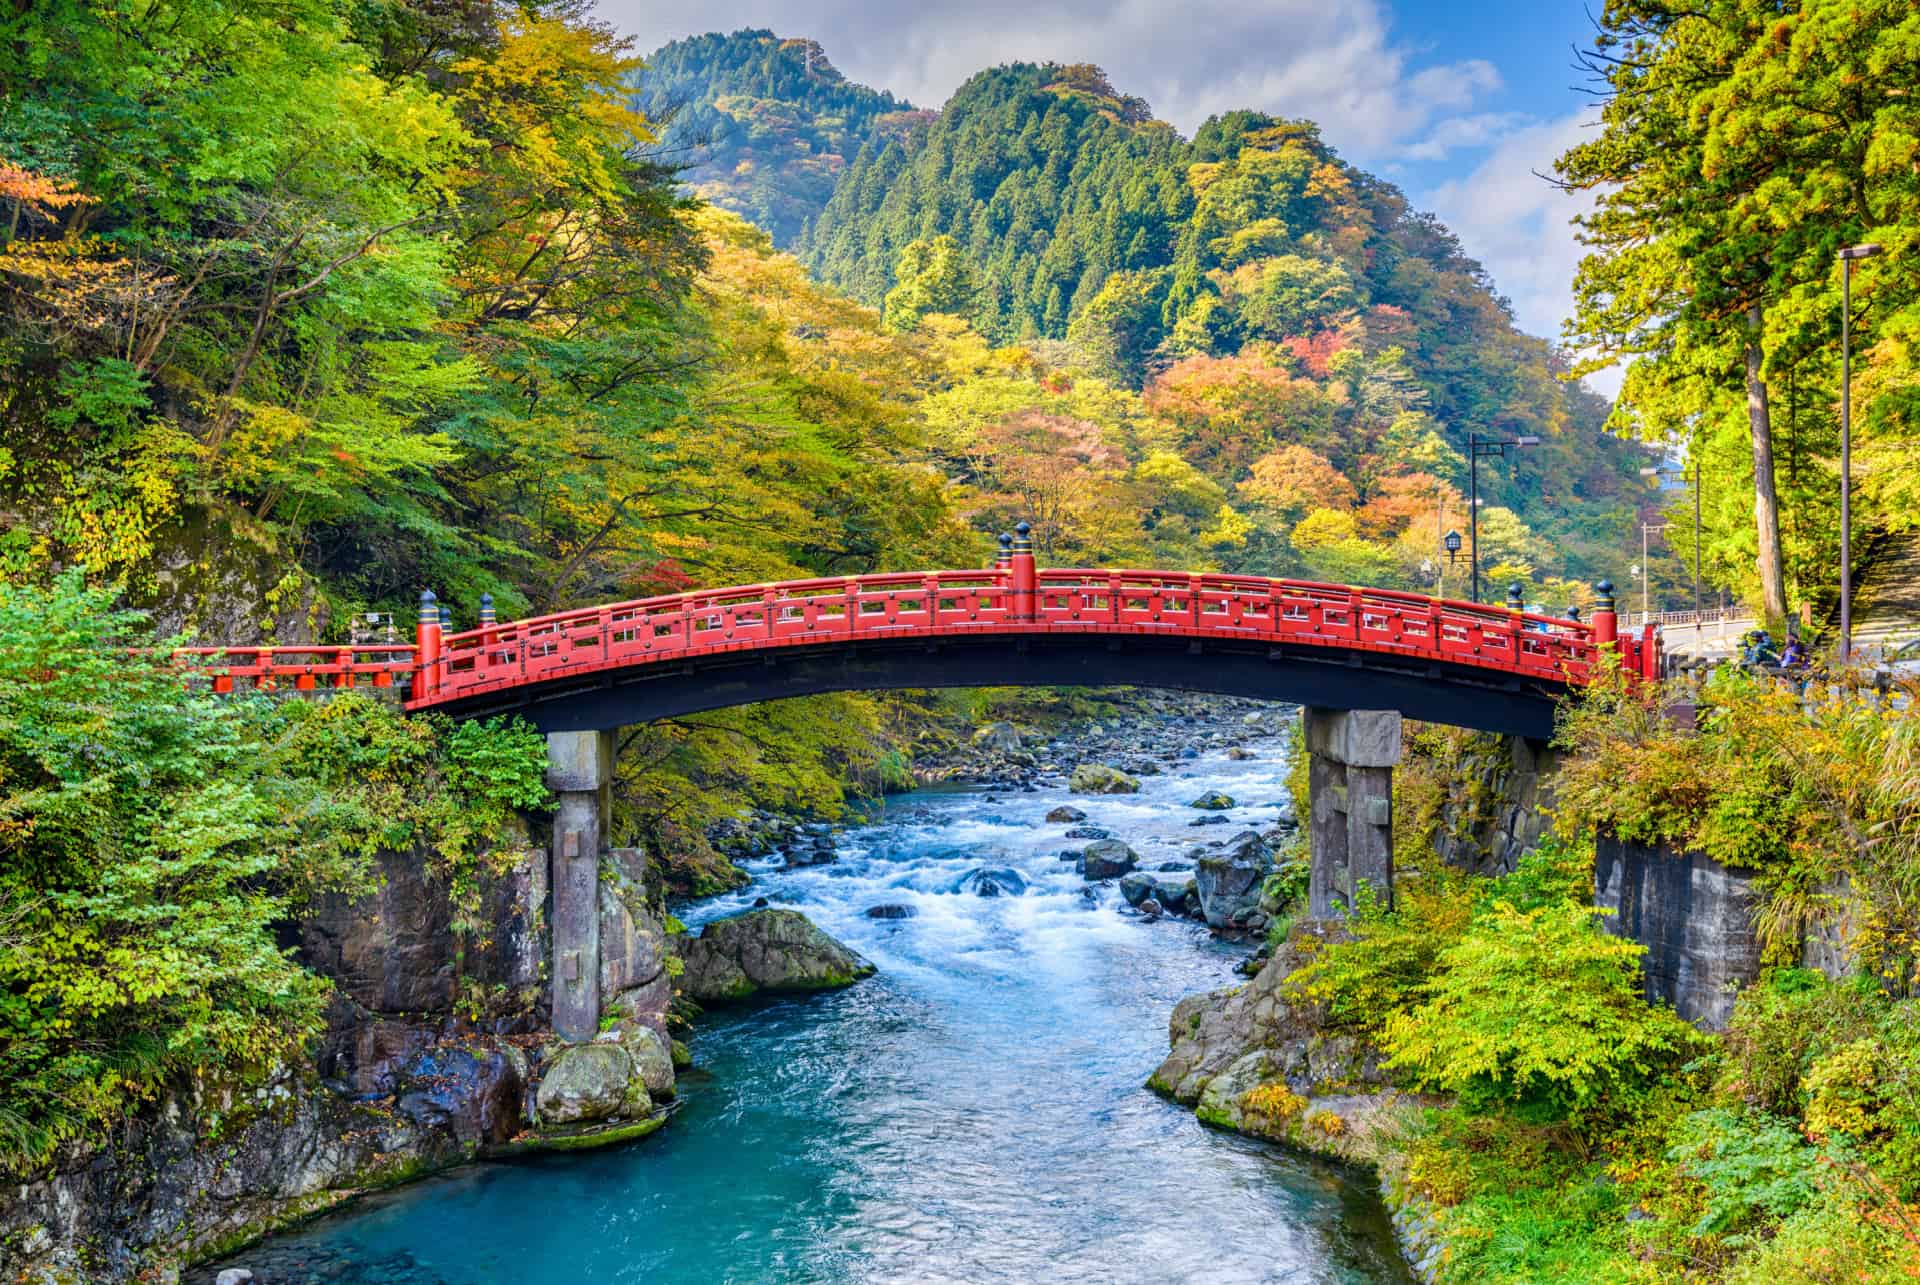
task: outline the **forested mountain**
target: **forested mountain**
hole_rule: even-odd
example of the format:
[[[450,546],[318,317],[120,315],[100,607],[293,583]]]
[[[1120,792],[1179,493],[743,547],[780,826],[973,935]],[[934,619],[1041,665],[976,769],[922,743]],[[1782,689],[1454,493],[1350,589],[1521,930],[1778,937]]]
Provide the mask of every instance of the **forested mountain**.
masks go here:
[[[654,53],[636,86],[635,105],[651,119],[664,123],[660,150],[706,200],[751,219],[783,246],[791,244],[828,200],[847,162],[876,133],[902,129],[916,117],[911,106],[888,94],[846,81],[814,40],[782,38],[767,30],[744,30],[728,36],[709,34],[675,42]]]
[[[1397,189],[1341,161],[1310,124],[1241,111],[1211,120],[1189,141],[1091,65],[1009,65],[975,75],[940,112],[878,118],[800,239],[798,252],[821,278],[880,308],[896,334],[964,326],[1065,389],[974,403],[975,386],[936,391],[927,404],[934,448],[979,492],[1007,491],[1001,460],[1017,440],[1026,456],[1064,452],[1060,480],[1145,503],[1151,544],[1181,530],[1211,559],[1228,568],[1414,584],[1447,526],[1464,526],[1469,435],[1542,438],[1511,468],[1482,469],[1488,574],[1522,581],[1546,600],[1572,596],[1576,587],[1545,582],[1625,571],[1611,561],[1626,542],[1641,455],[1602,434],[1605,402],[1559,377],[1566,367],[1546,342],[1519,333],[1489,280],[1442,225],[1412,210]],[[679,42],[655,55],[652,71],[718,102],[764,65],[777,65],[784,121],[808,111],[798,80],[813,46],[756,32]],[[1113,528],[1062,501],[1041,518],[1043,536],[1079,557],[1118,552],[1086,533]],[[764,164],[748,171],[803,206],[820,191],[812,170],[789,182]],[[1153,498],[1175,471],[1182,501]]]

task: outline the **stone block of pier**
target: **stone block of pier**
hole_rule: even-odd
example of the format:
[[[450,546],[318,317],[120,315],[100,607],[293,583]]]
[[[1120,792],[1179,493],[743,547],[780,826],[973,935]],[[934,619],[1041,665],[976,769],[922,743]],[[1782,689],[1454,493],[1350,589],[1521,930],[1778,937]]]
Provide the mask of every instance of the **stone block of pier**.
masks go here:
[[[1392,773],[1402,753],[1401,716],[1396,710],[1338,710],[1308,707],[1303,709],[1304,744],[1309,757],[1310,818],[1309,827],[1310,862],[1309,911],[1314,918],[1340,918],[1350,911],[1359,884],[1368,884],[1381,904],[1392,904]]]
[[[548,760],[546,783],[556,796],[550,879],[552,892],[551,939],[552,1028],[569,1042],[593,1040],[600,1020],[600,856],[607,839],[613,759],[612,733],[590,731],[550,733],[547,738]]]

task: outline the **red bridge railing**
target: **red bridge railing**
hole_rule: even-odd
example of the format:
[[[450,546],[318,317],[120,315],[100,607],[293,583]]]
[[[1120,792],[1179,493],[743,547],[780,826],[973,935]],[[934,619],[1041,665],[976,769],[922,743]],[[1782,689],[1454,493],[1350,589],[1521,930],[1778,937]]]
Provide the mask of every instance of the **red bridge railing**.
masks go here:
[[[416,648],[408,643],[336,645],[207,647],[180,648],[172,652],[175,664],[205,678],[215,692],[255,689],[269,691],[308,691],[362,687],[385,689],[410,683],[416,670]]]
[[[1651,625],[1637,637],[1618,637],[1609,584],[1591,623],[1395,591],[1245,576],[1097,569],[1037,570],[1024,540],[990,569],[892,573],[796,581],[676,594],[507,622],[492,621],[489,603],[479,628],[445,635],[441,607],[426,593],[416,645],[187,649],[179,659],[209,675],[217,691],[243,686],[290,690],[406,684],[408,710],[425,709],[551,680],[725,653],[861,639],[1051,634],[1148,635],[1352,650],[1437,661],[1549,682],[1586,683],[1600,647],[1613,644],[1628,672],[1658,677],[1661,640]]]

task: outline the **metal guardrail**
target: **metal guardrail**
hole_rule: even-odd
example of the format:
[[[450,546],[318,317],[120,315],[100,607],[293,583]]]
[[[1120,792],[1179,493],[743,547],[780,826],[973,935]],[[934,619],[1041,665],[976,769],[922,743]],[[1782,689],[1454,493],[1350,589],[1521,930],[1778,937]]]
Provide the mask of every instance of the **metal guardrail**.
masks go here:
[[[1620,612],[1620,628],[1640,628],[1650,623],[1659,626],[1684,626],[1748,622],[1754,619],[1752,612],[1742,608],[1731,607],[1694,611],[1690,610],[1643,613],[1635,612]]]

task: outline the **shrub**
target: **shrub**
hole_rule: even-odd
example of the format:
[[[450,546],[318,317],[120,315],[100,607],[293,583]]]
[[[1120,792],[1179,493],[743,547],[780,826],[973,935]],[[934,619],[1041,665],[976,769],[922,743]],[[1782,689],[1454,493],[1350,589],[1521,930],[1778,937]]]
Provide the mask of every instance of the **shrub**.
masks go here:
[[[1762,1113],[1716,1108],[1690,1113],[1677,1123],[1667,1155],[1676,1176],[1698,1185],[1701,1195],[1698,1219],[1687,1231],[1691,1237],[1723,1237],[1787,1217],[1813,1202],[1818,1194],[1815,1152],[1788,1122]]]
[[[1420,1083],[1459,1094],[1464,1105],[1476,1110],[1508,1105],[1535,1119],[1580,1119],[1605,1106],[1620,1106],[1624,1096],[1701,1044],[1699,1035],[1668,1010],[1648,1006],[1641,1000],[1637,966],[1643,947],[1598,930],[1590,910],[1563,903],[1523,912],[1502,901],[1478,918],[1461,938],[1446,948],[1417,1008],[1389,1017],[1383,1035],[1389,1066],[1409,1073]]]
[[[1786,1220],[1771,1237],[1731,1267],[1725,1278],[1727,1285],[1826,1285],[1830,1282],[1887,1282],[1920,1280],[1920,1210],[1871,1199],[1862,1200],[1852,1191],[1837,1186],[1818,1202],[1805,1207]]]
[[[1835,983],[1810,970],[1782,969],[1741,993],[1736,1002],[1724,1041],[1724,1056],[1715,1095],[1776,1114],[1797,1116],[1806,1104],[1804,1080],[1815,1063],[1830,1051],[1875,1030],[1888,1002],[1868,978]]]
[[[1288,1121],[1300,1113],[1307,1100],[1291,1090],[1283,1080],[1275,1080],[1246,1091],[1241,1097],[1240,1104],[1244,1112],[1269,1117],[1278,1122]]]
[[[1311,960],[1288,977],[1287,986],[1296,999],[1324,1004],[1329,1025],[1353,1028],[1364,1034],[1377,1033],[1393,1015],[1415,1002],[1444,950],[1464,933],[1473,913],[1474,898],[1469,877],[1450,871],[1440,871],[1396,886],[1397,906],[1392,912],[1383,908],[1365,883],[1359,887],[1348,923],[1351,940],[1322,946]]]

